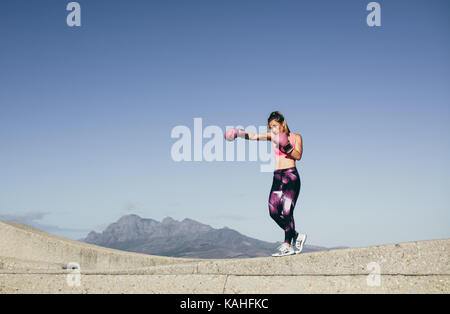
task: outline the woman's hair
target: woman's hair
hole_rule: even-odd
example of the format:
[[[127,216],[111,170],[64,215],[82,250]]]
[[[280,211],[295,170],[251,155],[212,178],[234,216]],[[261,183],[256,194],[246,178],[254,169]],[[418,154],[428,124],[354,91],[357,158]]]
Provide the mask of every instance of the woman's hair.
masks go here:
[[[274,120],[278,122],[283,126],[284,130],[286,130],[288,135],[290,134],[290,130],[287,124],[283,115],[278,111],[275,111],[271,113],[268,119],[268,125],[267,125],[269,132],[270,130],[270,129],[269,125],[272,120]]]

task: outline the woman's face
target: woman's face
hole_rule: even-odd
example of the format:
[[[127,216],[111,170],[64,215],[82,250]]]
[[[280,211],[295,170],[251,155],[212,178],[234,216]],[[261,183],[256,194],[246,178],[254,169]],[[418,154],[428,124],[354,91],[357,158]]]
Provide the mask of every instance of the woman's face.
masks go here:
[[[272,133],[276,134],[280,132],[283,132],[283,128],[282,124],[276,121],[277,120],[271,120],[269,124],[269,129],[270,129]]]

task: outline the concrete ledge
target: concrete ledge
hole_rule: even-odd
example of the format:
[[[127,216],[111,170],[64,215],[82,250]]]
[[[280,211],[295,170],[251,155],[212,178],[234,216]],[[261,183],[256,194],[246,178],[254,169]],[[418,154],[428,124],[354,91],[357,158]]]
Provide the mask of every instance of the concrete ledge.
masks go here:
[[[256,292],[262,294],[280,294],[287,293],[291,294],[322,293],[396,293],[449,293],[449,276],[414,276],[392,275],[382,275],[379,286],[372,286],[367,283],[367,275],[357,275],[323,276],[320,275],[316,276],[228,276],[224,293],[241,294],[250,294]]]
[[[82,276],[80,287],[70,287],[67,283],[67,275],[30,274],[26,275],[22,274],[17,275],[13,274],[0,274],[0,294],[5,293],[24,293],[28,294],[39,293],[103,293],[174,293],[178,294],[187,293],[196,293],[201,294],[216,293],[223,293],[224,285],[226,276],[222,275],[113,275],[90,275]]]
[[[251,294],[276,293],[449,293],[450,270],[449,265],[450,239],[432,240],[309,253],[280,258],[271,257],[227,260],[219,259],[186,259],[162,257],[118,251],[57,237],[24,225],[0,222],[0,293],[201,293],[242,293]],[[76,262],[80,264],[80,287],[71,287],[66,279],[76,271],[61,269],[69,262]],[[376,271],[380,279],[379,285],[373,285],[369,275]],[[369,263],[376,263],[378,269],[368,269]]]
[[[118,269],[124,269],[178,263],[184,263],[200,260],[198,259],[191,259],[164,257],[115,250],[71,240],[49,234],[25,225],[17,223],[12,223],[0,222],[0,256],[26,261],[32,260],[42,263],[48,263],[66,265],[70,262],[75,262],[79,264],[82,269],[101,269],[105,270]]]
[[[280,258],[259,258],[236,260],[219,260],[203,261],[198,263],[198,274],[258,275],[272,274],[277,275],[365,275],[369,274],[368,264],[373,262],[378,263],[380,274],[428,275],[426,274],[450,274],[449,260],[450,246],[450,238],[441,240],[434,240],[383,245],[371,247],[356,248],[326,251],[302,254]]]
[[[367,276],[362,275],[346,276],[263,276],[192,275],[82,275],[80,287],[69,287],[66,275],[32,274],[0,274],[0,293],[121,293],[133,293],[214,294],[273,294],[282,293],[295,294],[318,293],[440,293],[449,293],[450,276],[437,276],[433,275],[423,276],[383,275],[379,286],[371,286],[367,284]]]
[[[8,257],[4,257],[0,256],[0,272],[21,272],[25,273],[29,271],[41,271],[60,272],[63,268],[64,265],[61,263],[53,263],[45,262],[30,260],[25,260],[16,258]]]

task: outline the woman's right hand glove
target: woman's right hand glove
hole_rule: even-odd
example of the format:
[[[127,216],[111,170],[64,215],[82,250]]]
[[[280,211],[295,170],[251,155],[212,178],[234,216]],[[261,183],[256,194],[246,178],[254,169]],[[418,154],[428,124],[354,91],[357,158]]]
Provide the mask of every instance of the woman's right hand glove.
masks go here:
[[[280,151],[284,153],[289,154],[294,150],[294,148],[290,143],[288,137],[286,133],[284,133],[280,132],[276,134],[272,134],[271,138],[274,143],[278,146]]]

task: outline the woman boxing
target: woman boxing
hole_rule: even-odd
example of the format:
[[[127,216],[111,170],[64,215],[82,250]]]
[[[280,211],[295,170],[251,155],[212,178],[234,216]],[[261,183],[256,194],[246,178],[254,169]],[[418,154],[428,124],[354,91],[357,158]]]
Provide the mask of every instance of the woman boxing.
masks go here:
[[[252,133],[236,128],[227,130],[225,137],[227,140],[231,141],[238,137],[244,138],[250,140],[268,140],[272,141],[273,149],[275,156],[275,167],[272,186],[269,197],[269,213],[272,218],[284,231],[284,242],[272,256],[285,256],[300,253],[306,240],[306,234],[296,233],[293,212],[300,190],[300,178],[295,165],[295,161],[301,159],[303,150],[302,139],[301,135],[291,132],[282,114],[277,111],[271,113],[268,119],[268,132],[261,134]]]

